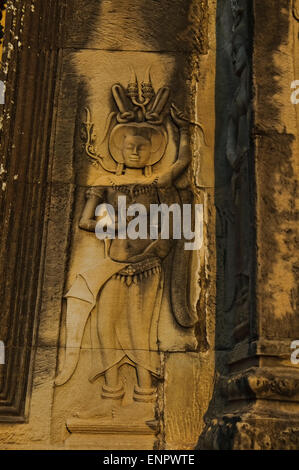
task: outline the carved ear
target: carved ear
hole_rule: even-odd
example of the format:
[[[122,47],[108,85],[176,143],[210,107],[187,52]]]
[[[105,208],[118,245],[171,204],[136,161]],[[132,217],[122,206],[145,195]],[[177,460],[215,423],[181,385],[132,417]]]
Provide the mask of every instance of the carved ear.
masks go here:
[[[113,139],[110,139],[110,145],[111,145],[117,149],[117,150],[122,151],[123,147],[123,146],[125,135],[123,132],[119,132]]]
[[[151,138],[152,149],[151,150],[152,153],[156,153],[160,148],[162,145],[164,137],[161,133],[157,131],[158,132],[153,131]]]
[[[122,175],[122,174],[124,170],[124,165],[123,163],[119,163],[117,164],[116,175],[118,176]]]

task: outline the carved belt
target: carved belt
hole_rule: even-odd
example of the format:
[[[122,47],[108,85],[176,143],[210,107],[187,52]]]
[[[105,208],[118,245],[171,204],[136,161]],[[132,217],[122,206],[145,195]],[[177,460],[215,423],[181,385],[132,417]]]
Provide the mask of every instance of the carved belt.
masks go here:
[[[123,269],[118,273],[113,276],[113,279],[117,279],[130,286],[132,282],[136,284],[140,281],[149,277],[154,274],[161,273],[161,262],[160,258],[154,257],[156,258],[149,258],[140,262],[130,264],[130,265]]]

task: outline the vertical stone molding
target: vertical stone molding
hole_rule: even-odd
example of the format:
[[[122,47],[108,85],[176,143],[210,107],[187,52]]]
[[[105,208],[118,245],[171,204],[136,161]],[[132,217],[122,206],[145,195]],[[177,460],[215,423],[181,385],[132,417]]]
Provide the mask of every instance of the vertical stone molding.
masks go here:
[[[51,165],[51,136],[55,112],[54,107],[58,58],[59,30],[61,26],[61,2],[50,1],[52,21],[44,13],[44,3],[40,1],[8,1],[1,73],[1,79],[6,83],[5,104],[1,106],[0,207],[1,229],[0,264],[1,274],[1,316],[0,337],[5,346],[5,364],[0,366],[0,421],[22,422],[28,416],[30,391],[32,383],[32,371],[35,352],[37,327],[39,319],[45,243],[46,244],[45,232],[47,224],[46,207],[48,188],[49,169]]]
[[[233,136],[239,136],[240,127],[246,131],[245,142],[249,142],[245,163],[238,164],[238,175],[234,170],[229,180],[239,184],[239,203],[244,198],[238,214],[235,203],[223,204],[231,219],[220,216],[219,247],[220,260],[224,281],[220,280],[220,297],[224,297],[223,303],[217,301],[218,317],[223,325],[223,315],[227,315],[226,326],[231,322],[231,339],[227,341],[224,353],[219,347],[223,342],[223,335],[219,332],[218,355],[219,381],[214,392],[214,398],[206,417],[206,428],[199,440],[199,449],[297,449],[299,441],[298,398],[298,366],[291,359],[291,344],[299,336],[299,326],[296,304],[298,284],[296,265],[296,183],[298,148],[298,110],[291,100],[291,84],[297,77],[293,74],[298,72],[297,59],[298,29],[296,19],[296,2],[244,2],[240,1],[227,2],[218,8],[219,22],[218,38],[219,47],[223,43],[224,35],[232,42],[229,51],[235,68],[240,67],[235,83],[237,100],[240,111],[233,119],[239,126],[233,132]],[[225,263],[237,266],[247,266],[248,289],[238,289],[235,298],[233,279],[225,268]],[[218,61],[220,76],[235,80],[224,59]],[[241,67],[247,53],[248,76]],[[226,142],[226,158],[231,147],[229,131]],[[226,298],[230,298],[231,310],[226,310]],[[231,117],[227,123],[229,130],[232,122]],[[242,239],[241,234],[247,231],[247,235]],[[234,117],[234,100],[231,105]]]

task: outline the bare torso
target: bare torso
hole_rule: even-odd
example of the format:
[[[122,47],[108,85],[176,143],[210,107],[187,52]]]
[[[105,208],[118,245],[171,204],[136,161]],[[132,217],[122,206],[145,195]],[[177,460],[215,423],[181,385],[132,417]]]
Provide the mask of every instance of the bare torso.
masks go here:
[[[159,192],[157,187],[150,185],[126,185],[124,186],[118,186],[102,188],[104,201],[112,206],[115,212],[115,224],[116,232],[115,239],[111,240],[109,255],[113,260],[120,262],[137,262],[150,257],[158,256],[163,258],[167,255],[171,248],[172,244],[172,240],[152,240],[150,237],[150,205],[155,204],[159,205],[161,202],[159,196]],[[139,239],[131,240],[130,238],[122,239],[118,237],[118,232],[119,216],[118,212],[119,206],[119,197],[126,197],[126,208],[134,204],[141,204],[145,207],[147,214],[146,222],[147,228],[147,239]],[[126,221],[127,225],[135,216],[127,217]]]

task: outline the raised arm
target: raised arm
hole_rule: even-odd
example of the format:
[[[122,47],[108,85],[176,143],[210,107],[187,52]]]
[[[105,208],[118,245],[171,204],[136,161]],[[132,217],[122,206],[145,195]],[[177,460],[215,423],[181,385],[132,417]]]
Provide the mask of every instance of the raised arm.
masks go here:
[[[91,232],[95,232],[96,223],[95,216],[95,212],[96,208],[104,199],[104,190],[100,188],[96,187],[92,187],[87,190],[86,195],[86,202],[79,223],[79,228]]]
[[[178,156],[177,160],[169,169],[159,180],[158,185],[162,186],[166,183],[170,184],[178,178],[183,172],[187,167],[191,161],[191,155],[189,141],[189,130],[188,121],[184,118],[182,113],[172,104],[170,111],[173,120],[175,124],[178,128],[180,135],[180,139],[178,152]]]

